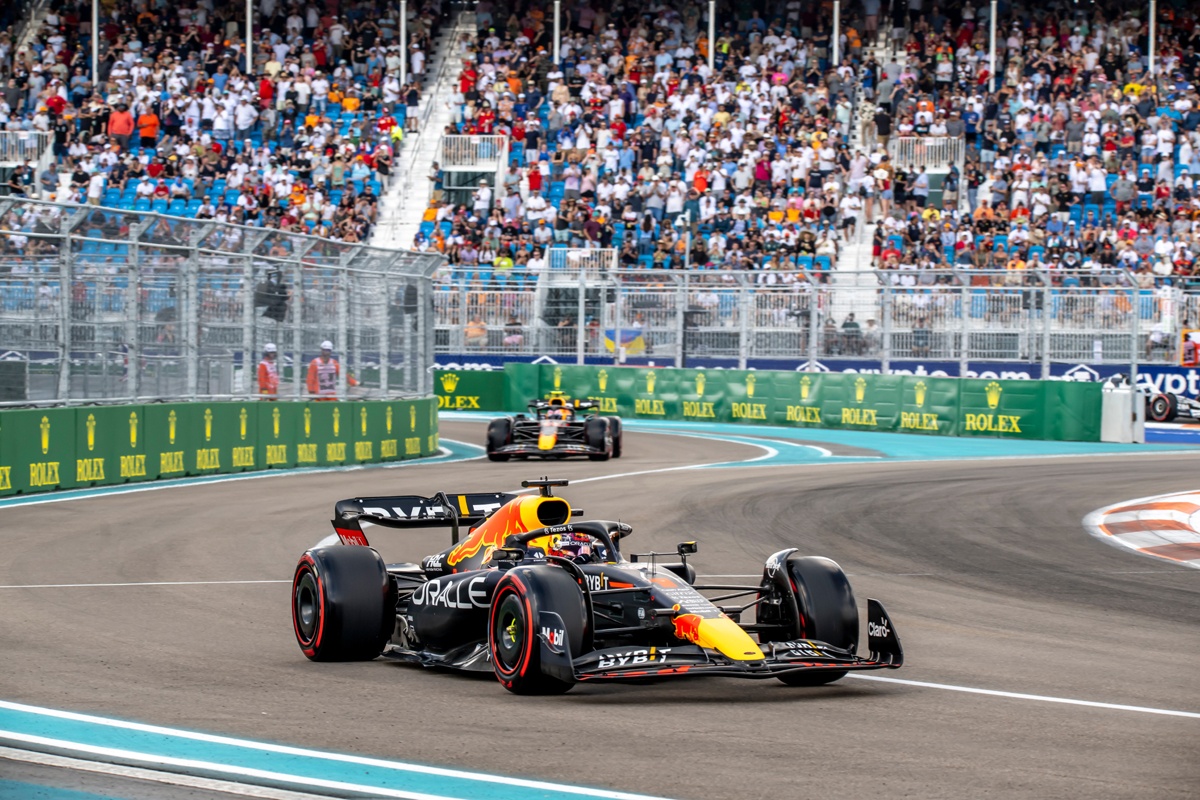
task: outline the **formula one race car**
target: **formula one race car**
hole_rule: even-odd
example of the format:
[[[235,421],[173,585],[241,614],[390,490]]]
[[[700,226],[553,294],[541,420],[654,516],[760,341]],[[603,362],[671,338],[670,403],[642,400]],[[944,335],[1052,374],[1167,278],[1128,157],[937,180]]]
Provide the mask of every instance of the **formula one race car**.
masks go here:
[[[562,392],[554,391],[546,400],[538,399],[528,402],[529,415],[522,414],[493,420],[487,429],[487,457],[493,461],[508,461],[511,457],[526,458],[533,456],[547,458],[560,458],[586,455],[590,460],[601,461],[620,457],[622,452],[622,426],[619,418],[596,416],[597,404],[587,400],[568,400]]]
[[[1191,420],[1200,419],[1200,400],[1167,392],[1151,395],[1146,401],[1146,419],[1156,422],[1170,422],[1180,418]]]
[[[294,575],[292,609],[295,635],[306,657],[319,661],[369,660],[381,656],[428,667],[494,672],[502,685],[517,694],[555,694],[592,680],[648,680],[687,676],[774,677],[791,686],[814,686],[836,681],[849,671],[901,667],[904,655],[892,622],[878,600],[867,600],[867,656],[857,655],[859,620],[855,598],[844,572],[830,559],[800,555],[795,547],[782,550],[767,558],[760,581],[746,585],[700,584],[687,558],[698,550],[694,542],[683,542],[673,554],[623,554],[621,548],[633,530],[623,522],[600,520],[570,522],[579,512],[551,491],[568,481],[544,479],[521,484],[540,489],[538,494],[470,493],[349,499],[335,504],[334,536],[302,555]],[[416,563],[386,564],[368,543],[363,523],[389,528],[450,527],[453,546]]]

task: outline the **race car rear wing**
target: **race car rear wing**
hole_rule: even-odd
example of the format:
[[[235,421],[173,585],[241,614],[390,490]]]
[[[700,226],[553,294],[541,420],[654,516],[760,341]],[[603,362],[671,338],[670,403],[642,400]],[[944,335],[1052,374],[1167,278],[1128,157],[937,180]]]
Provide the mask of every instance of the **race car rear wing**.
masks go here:
[[[575,399],[566,403],[564,407],[582,410],[597,408],[599,404],[594,401],[586,399]],[[529,401],[526,407],[538,409],[545,409],[553,407],[550,400],[542,399],[534,399]]]
[[[367,497],[342,500],[336,503],[333,527],[345,544],[367,544],[360,522],[364,521],[384,527],[401,528],[450,527],[453,543],[458,543],[460,527],[465,526],[469,528],[477,525],[506,503],[516,498],[515,494],[487,493],[450,494],[440,492],[431,497],[415,496]]]

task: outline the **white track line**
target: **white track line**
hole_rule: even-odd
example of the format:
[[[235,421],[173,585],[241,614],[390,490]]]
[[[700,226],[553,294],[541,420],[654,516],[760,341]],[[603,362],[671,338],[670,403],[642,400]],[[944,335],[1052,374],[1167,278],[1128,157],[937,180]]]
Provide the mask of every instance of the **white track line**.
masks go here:
[[[382,789],[366,785],[299,776],[267,770],[234,766],[213,762],[156,755],[123,749],[87,745],[69,741],[0,730],[0,740],[18,742],[63,751],[93,755],[98,757],[138,762],[158,766],[171,767],[277,783],[306,786],[340,793],[333,796],[370,796],[396,798],[403,800],[455,800],[446,796],[400,790]]]
[[[291,580],[277,579],[267,580],[176,581],[152,582],[53,584],[21,585],[0,585],[0,589],[47,589],[80,588],[142,587],[179,586],[232,585],[270,584],[291,583]]]
[[[1071,705],[1110,710],[1128,711],[1148,714],[1200,719],[1200,713],[1194,712],[1091,701],[978,688],[853,673],[849,676],[855,679],[912,686],[947,691],[1040,702]]]
[[[482,784],[496,784],[547,792],[557,792],[611,800],[662,800],[647,795],[595,788],[446,767],[430,766],[416,763],[325,751],[166,727],[0,700],[0,708],[39,716],[87,723],[111,728],[241,748],[246,750],[295,756],[321,761],[472,781]],[[0,736],[56,747],[56,740],[24,734],[16,734],[0,731]],[[159,760],[163,763],[184,760],[136,753],[130,755]],[[111,749],[64,742],[74,748],[87,747],[86,752],[102,752]],[[324,785],[315,779],[299,778],[315,787]],[[411,793],[396,793],[381,796],[420,797]],[[297,776],[284,775],[289,782],[296,782]],[[246,768],[245,774],[259,771]]]
[[[166,784],[264,800],[329,800],[329,795],[317,795],[273,788],[191,776],[148,769],[110,764],[0,746],[0,759],[106,775],[120,778]]]

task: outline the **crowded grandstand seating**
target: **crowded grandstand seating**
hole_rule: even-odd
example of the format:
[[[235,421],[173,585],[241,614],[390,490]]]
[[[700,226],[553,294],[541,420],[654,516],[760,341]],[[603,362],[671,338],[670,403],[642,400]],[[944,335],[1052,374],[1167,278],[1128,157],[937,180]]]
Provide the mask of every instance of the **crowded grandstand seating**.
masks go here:
[[[1151,293],[1196,282],[1197,173],[1200,161],[1196,12],[1166,3],[1159,10],[1155,75],[1148,74],[1146,12],[1108,1],[1071,7],[1001,4],[996,75],[989,74],[987,3],[845,1],[841,8],[840,63],[833,63],[829,8],[820,4],[718,5],[716,40],[708,41],[705,3],[565,3],[560,65],[553,62],[551,2],[512,4],[484,0],[473,7],[478,36],[460,52],[451,134],[507,136],[510,169],[472,189],[451,186],[444,167],[431,169],[432,198],[413,245],[446,254],[451,266],[441,285],[527,292],[566,262],[557,250],[610,248],[625,271],[754,272],[754,283],[799,292],[834,286],[838,270],[873,267],[894,288],[965,284],[982,288],[1047,284],[1065,292],[1130,286]],[[60,195],[122,209],[285,226],[352,241],[366,236],[389,168],[384,158],[422,86],[395,88],[395,20],[370,3],[328,4],[323,12],[278,3],[261,5],[253,85],[244,88],[260,116],[246,127],[238,120],[240,3],[161,16],[128,6],[104,21],[104,90],[96,98],[86,81],[86,4],[67,1],[55,7],[31,50],[3,49],[5,127],[55,131]],[[428,4],[408,29],[426,51],[442,8]],[[158,99],[149,142],[139,137],[141,116]],[[285,84],[291,69],[313,72],[307,90]],[[229,122],[206,100],[224,96],[234,105]],[[9,182],[14,189],[36,184],[27,174]]]
[[[54,1],[30,43],[17,46],[10,35],[0,45],[0,123],[4,129],[52,131],[56,165],[52,174],[35,176],[19,167],[7,182],[8,192],[114,208],[280,228],[350,242],[366,240],[377,217],[377,200],[387,187],[392,165],[420,96],[425,60],[442,15],[439,3],[410,4],[407,52],[400,53],[396,4],[381,12],[375,2],[330,2],[317,6],[267,0],[256,4],[251,74],[246,74],[244,4],[225,0],[170,7],[123,0],[101,5],[99,79],[90,76],[90,0]],[[409,83],[400,85],[400,65],[409,59]]]
[[[988,92],[987,3],[921,13],[921,1],[888,7],[871,1],[843,5],[842,64],[834,65],[822,6],[781,5],[762,18],[748,6],[718,16],[715,74],[709,74],[703,5],[565,5],[562,65],[552,64],[550,4],[532,4],[519,14],[488,2],[479,5],[477,49],[459,76],[457,134],[507,134],[513,169],[484,197],[436,192],[414,246],[444,252],[467,281],[520,272],[523,263],[550,261],[548,250],[564,247],[616,248],[621,267],[804,271],[793,283],[823,282],[862,227],[874,241],[869,265],[884,270],[976,269],[974,282],[1013,285],[1048,276],[1055,286],[1158,285],[1193,280],[1197,205],[1192,177],[1200,167],[1195,13],[1187,8],[1159,10],[1157,81],[1147,77],[1145,21],[1117,3],[1100,3],[1078,11],[1019,6],[1001,22],[995,91]],[[918,161],[935,140],[961,141],[962,157],[928,168]],[[873,47],[890,35],[894,50]],[[934,282],[904,275],[893,282]]]

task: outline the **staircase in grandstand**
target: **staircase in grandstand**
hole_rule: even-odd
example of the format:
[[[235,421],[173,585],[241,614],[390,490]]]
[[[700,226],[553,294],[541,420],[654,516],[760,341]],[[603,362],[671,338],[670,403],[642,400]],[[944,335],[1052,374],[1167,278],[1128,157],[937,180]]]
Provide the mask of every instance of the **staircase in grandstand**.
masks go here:
[[[434,77],[423,88],[417,115],[419,121],[415,132],[408,133],[404,149],[397,160],[396,180],[382,199],[379,211],[379,221],[373,241],[377,246],[411,248],[429,201],[432,185],[429,175],[433,162],[440,160],[443,132],[453,120],[455,113],[450,102],[461,61],[464,36],[473,37],[475,33],[475,17],[473,12],[461,12],[456,23],[440,40],[429,61],[426,74]]]

